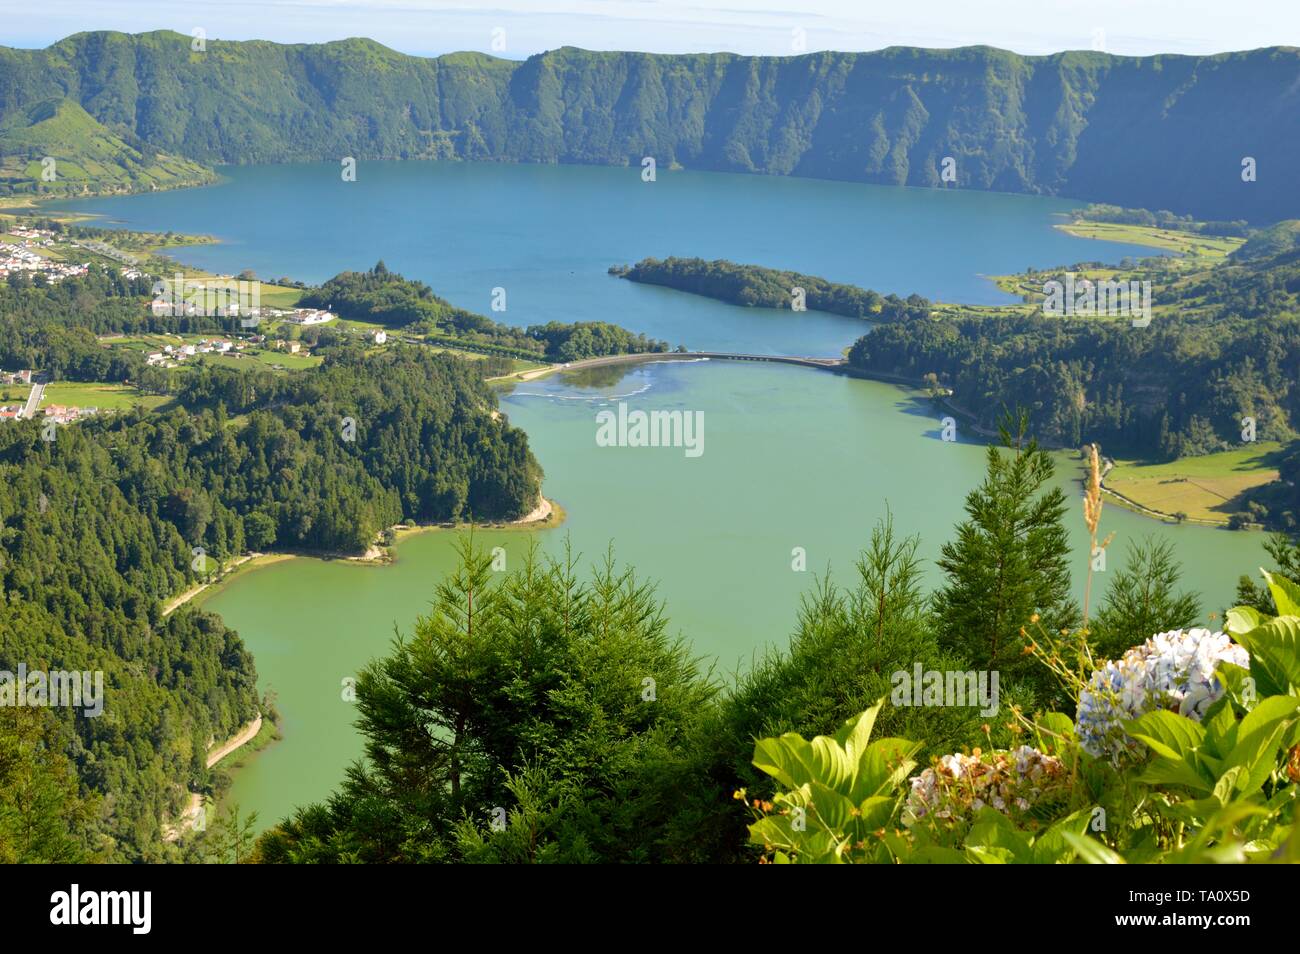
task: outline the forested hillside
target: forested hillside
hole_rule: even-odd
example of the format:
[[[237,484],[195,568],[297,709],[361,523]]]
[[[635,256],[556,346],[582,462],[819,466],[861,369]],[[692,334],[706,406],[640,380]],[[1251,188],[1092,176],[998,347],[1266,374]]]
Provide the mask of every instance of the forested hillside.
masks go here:
[[[878,325],[856,343],[848,355],[852,367],[926,379],[952,389],[956,403],[990,428],[1008,406],[1028,408],[1035,434],[1049,442],[1075,448],[1085,441],[1098,441],[1110,452],[1164,460],[1239,447],[1243,417],[1254,417],[1260,440],[1291,440],[1300,428],[1300,398],[1294,371],[1300,359],[1300,265],[1293,251],[1269,259],[1228,262],[1184,280],[1170,280],[1160,285],[1161,310],[1147,327],[1134,327],[1126,317],[1046,317],[1037,306],[1016,314],[969,313],[950,318]]]
[[[210,738],[226,738],[257,711],[255,668],[237,636],[211,614],[183,609],[163,619],[160,603],[194,580],[192,547],[233,533],[231,514],[225,512],[184,519],[183,488],[177,476],[145,460],[143,446],[124,439],[116,448],[77,428],[65,428],[52,443],[42,440],[38,422],[9,423],[0,430],[0,670],[15,674],[22,663],[30,670],[103,671],[103,714],[92,718],[79,709],[53,708],[31,718],[67,752],[84,794],[101,796],[98,810],[66,851],[123,860],[158,858],[161,822],[181,808],[185,787],[200,787],[208,777],[203,757]],[[5,707],[4,720],[24,718]]]
[[[106,700],[98,718],[67,708],[28,717],[0,711],[0,856],[19,843],[27,860],[163,858],[162,822],[177,815],[189,790],[201,790],[210,780],[203,758],[210,740],[227,738],[258,711],[253,663],[236,635],[215,616],[185,607],[164,618],[161,605],[233,556],[255,548],[358,553],[372,544],[381,530],[401,521],[509,520],[526,514],[537,502],[541,475],[523,433],[493,415],[496,398],[471,362],[425,348],[400,346],[369,355],[356,344],[328,349],[324,366],[292,375],[198,366],[178,377],[172,409],[126,411],[59,428],[48,441],[40,421],[7,421],[0,429],[0,672],[28,669],[103,671]],[[110,327],[145,311],[134,286],[96,270],[51,288],[30,285],[0,289],[3,326],[14,333],[0,342],[0,364],[10,369],[16,362],[90,380],[132,376],[141,364],[101,345],[77,316],[92,307]],[[44,817],[41,837],[25,828],[34,779],[9,779],[11,753],[39,751],[45,739],[68,759],[51,766],[40,797],[66,805],[67,824]],[[10,824],[23,827],[22,839],[10,839]],[[59,306],[41,314],[42,301]]]
[[[382,261],[367,272],[343,272],[302,297],[303,305],[332,309],[345,318],[403,328],[428,336],[432,341],[460,343],[492,352],[514,353],[555,361],[570,361],[616,354],[667,351],[668,344],[605,322],[549,323],[524,329],[496,322],[485,316],[455,306],[435,294],[427,284],[389,271]]]
[[[211,40],[198,52],[187,35],[80,33],[43,50],[0,49],[0,116],[48,99],[69,97],[105,127],[123,127],[157,150],[208,163],[252,163],[318,159],[435,157],[636,165],[647,155],[670,167],[806,176],[897,185],[937,186],[1058,195],[1193,214],[1202,219],[1269,221],[1300,215],[1300,183],[1285,171],[1300,148],[1300,126],[1290,120],[1300,105],[1300,51],[1286,47],[1208,56],[1121,57],[1085,51],[1030,58],[986,47],[940,50],[893,48],[870,53],[819,53],[788,57],[747,57],[730,54],[672,55],[556,50],[517,62],[472,53],[419,59],[360,38],[311,46]],[[955,183],[941,179],[944,157],[954,158]],[[1242,162],[1254,158],[1257,181],[1243,182]]]

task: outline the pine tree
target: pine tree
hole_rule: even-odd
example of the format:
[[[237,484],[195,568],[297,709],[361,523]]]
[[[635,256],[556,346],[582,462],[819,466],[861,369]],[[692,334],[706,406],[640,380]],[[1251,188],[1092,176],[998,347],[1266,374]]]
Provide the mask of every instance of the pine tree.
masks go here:
[[[1089,639],[1096,655],[1102,658],[1115,658],[1155,633],[1193,626],[1201,616],[1201,603],[1194,593],[1175,593],[1181,569],[1168,542],[1147,537],[1143,542],[1131,544],[1124,566],[1112,579],[1107,589],[1105,601],[1091,627]]]
[[[585,583],[577,580],[574,554],[544,564],[534,548],[510,572],[493,572],[493,560],[464,535],[459,542],[461,565],[439,585],[432,612],[386,658],[371,664],[357,681],[358,727],[366,739],[365,760],[354,766],[329,803],[303,808],[259,841],[259,857],[265,861],[437,862],[454,860],[635,861],[693,856],[699,829],[677,821],[686,802],[681,791],[692,779],[684,755],[688,738],[718,690],[701,672],[682,639],[671,635],[654,589],[606,557]]]
[[[1294,541],[1284,533],[1274,533],[1264,542],[1264,549],[1273,560],[1273,572],[1292,580],[1300,580],[1300,541]],[[1243,575],[1238,580],[1235,604],[1250,606],[1267,615],[1278,615],[1278,610],[1267,587],[1256,582],[1255,575]]]
[[[1013,671],[1026,666],[1021,631],[1037,613],[1044,625],[1057,630],[1074,625],[1079,611],[1070,596],[1069,543],[1062,521],[1066,506],[1063,490],[1052,485],[1054,466],[1050,456],[1033,440],[1025,440],[1029,418],[1023,413],[1000,428],[1004,447],[990,446],[987,452],[987,472],[984,482],[966,497],[967,519],[957,526],[957,539],[943,546],[939,564],[948,578],[934,600],[940,646],[963,655],[977,665]]]
[[[6,706],[0,708],[0,863],[78,863],[99,859],[86,847],[93,839],[93,820],[99,805],[96,796],[83,797],[79,793],[75,767],[64,752],[70,745],[63,731],[46,709]]]

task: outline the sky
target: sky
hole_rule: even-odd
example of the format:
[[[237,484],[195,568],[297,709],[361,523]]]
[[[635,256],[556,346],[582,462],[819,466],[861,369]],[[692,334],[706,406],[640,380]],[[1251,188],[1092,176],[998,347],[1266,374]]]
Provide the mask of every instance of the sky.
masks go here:
[[[200,28],[208,38],[316,42],[362,35],[412,55],[434,55],[461,50],[478,50],[516,59],[569,44],[590,49],[780,55],[829,49],[865,51],[896,45],[948,48],[982,43],[1032,55],[1071,49],[1099,49],[1123,55],[1220,52],[1278,45],[1300,46],[1300,0],[695,0],[256,0],[0,0],[0,46],[41,47],[78,31],[109,29],[130,32],[170,29],[189,34]]]

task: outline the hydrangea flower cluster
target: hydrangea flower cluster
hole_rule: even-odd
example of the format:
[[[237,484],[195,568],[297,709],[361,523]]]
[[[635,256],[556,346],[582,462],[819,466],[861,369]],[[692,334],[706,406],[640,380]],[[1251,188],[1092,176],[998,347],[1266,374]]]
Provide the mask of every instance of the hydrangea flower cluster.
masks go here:
[[[903,814],[904,824],[911,828],[918,820],[928,817],[956,820],[967,818],[987,806],[1009,815],[1027,812],[1042,798],[1067,785],[1066,769],[1061,761],[1029,746],[1022,746],[1009,752],[996,752],[985,755],[977,748],[969,755],[959,753],[942,756],[933,767],[925,770],[911,780],[911,789]]]
[[[1125,733],[1122,723],[1158,709],[1171,710],[1199,722],[1209,706],[1223,694],[1224,686],[1214,673],[1219,663],[1225,661],[1245,668],[1250,664],[1247,652],[1223,633],[1201,628],[1160,633],[1126,652],[1122,658],[1094,671],[1089,686],[1080,693],[1075,728],[1083,749],[1095,757],[1109,759],[1117,766],[1125,759],[1141,757],[1144,747]]]

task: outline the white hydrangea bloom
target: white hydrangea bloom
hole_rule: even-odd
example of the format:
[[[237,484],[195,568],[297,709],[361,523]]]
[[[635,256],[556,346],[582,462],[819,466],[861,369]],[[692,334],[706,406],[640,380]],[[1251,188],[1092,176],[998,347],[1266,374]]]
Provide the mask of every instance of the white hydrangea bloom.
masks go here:
[[[1214,672],[1221,661],[1248,668],[1249,654],[1223,633],[1201,628],[1160,633],[1126,652],[1120,660],[1108,662],[1092,674],[1090,686],[1079,695],[1076,731],[1083,749],[1095,757],[1106,757],[1117,765],[1126,756],[1140,756],[1143,746],[1124,732],[1122,723],[1158,709],[1171,710],[1199,722],[1211,704],[1221,696],[1225,688]]]
[[[1021,746],[1013,751],[982,753],[978,748],[970,754],[958,753],[941,756],[933,767],[926,769],[910,780],[910,790],[903,814],[904,824],[908,827],[929,816],[941,819],[969,818],[988,804],[1006,814],[1012,806],[1020,812],[1027,812],[1044,793],[1056,793],[1067,773],[1061,760],[1028,746]]]

